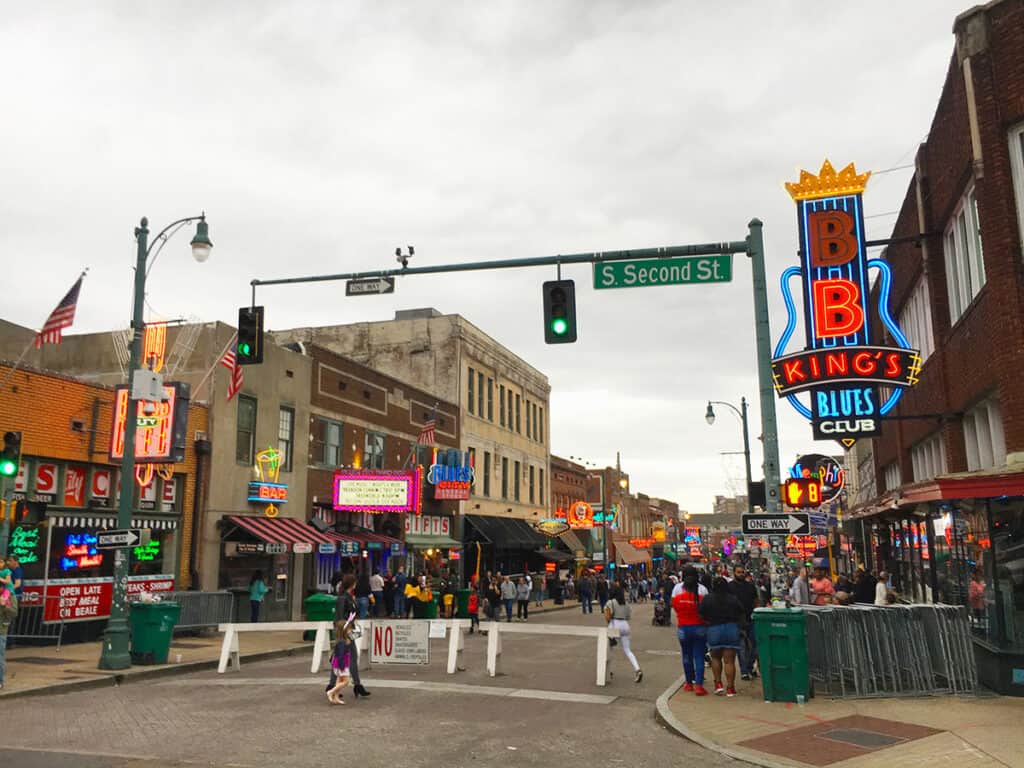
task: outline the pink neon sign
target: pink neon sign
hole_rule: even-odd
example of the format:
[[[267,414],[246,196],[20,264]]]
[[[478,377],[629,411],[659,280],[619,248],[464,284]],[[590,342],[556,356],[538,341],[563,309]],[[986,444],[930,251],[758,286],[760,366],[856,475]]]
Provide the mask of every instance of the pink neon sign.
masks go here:
[[[386,470],[342,469],[335,472],[333,487],[333,506],[334,510],[377,513],[394,512],[412,512],[419,514],[421,510],[421,493],[422,467],[408,470]]]

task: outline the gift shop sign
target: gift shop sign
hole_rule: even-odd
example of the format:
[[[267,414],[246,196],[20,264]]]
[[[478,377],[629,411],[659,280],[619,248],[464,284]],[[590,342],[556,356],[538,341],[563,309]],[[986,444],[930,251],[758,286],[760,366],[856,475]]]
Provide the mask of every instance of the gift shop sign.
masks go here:
[[[377,513],[394,512],[413,512],[419,514],[421,507],[421,467],[410,470],[387,470],[343,469],[335,473],[333,487],[333,506],[334,510]]]
[[[48,623],[63,621],[67,623],[107,618],[110,614],[113,582],[111,578],[89,578],[50,580],[46,586],[43,620]],[[172,575],[142,577],[128,577],[127,592],[130,600],[141,592],[174,592],[175,580]],[[43,581],[25,581],[21,604],[27,606],[44,603]]]
[[[892,286],[892,273],[885,259],[867,259],[862,195],[871,173],[858,174],[852,163],[837,173],[827,159],[817,175],[801,170],[800,181],[784,185],[797,206],[801,266],[786,268],[781,277],[781,288],[787,311],[787,323],[773,354],[773,379],[777,394],[811,422],[814,439],[835,439],[848,448],[857,438],[879,436],[882,418],[896,406],[905,389],[916,384],[922,361],[890,314],[888,303]],[[803,351],[785,353],[798,322],[797,302],[802,310],[806,342]],[[871,318],[875,316],[895,342],[895,346],[878,345],[871,337]],[[869,305],[869,269],[878,271],[879,285],[877,308]],[[790,291],[790,280],[798,276],[802,284],[802,296],[796,301]],[[798,395],[808,395],[809,406]],[[884,401],[880,384],[887,389]]]
[[[437,536],[450,536],[451,530],[451,518],[445,516],[423,515],[406,516],[404,524],[405,534]]]

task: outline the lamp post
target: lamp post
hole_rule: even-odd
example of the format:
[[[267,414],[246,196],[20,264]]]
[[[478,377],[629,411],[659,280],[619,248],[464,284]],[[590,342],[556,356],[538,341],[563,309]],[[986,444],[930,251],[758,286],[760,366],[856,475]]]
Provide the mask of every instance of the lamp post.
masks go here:
[[[177,220],[163,229],[150,244],[147,218],[143,217],[135,231],[137,246],[137,261],[135,269],[134,293],[128,388],[129,392],[128,414],[125,420],[124,445],[121,463],[121,492],[119,500],[117,524],[120,529],[130,528],[135,488],[135,444],[137,421],[137,407],[132,390],[136,370],[141,362],[145,324],[143,319],[146,280],[152,246],[159,243],[160,247],[153,256],[154,260],[165,242],[180,228],[191,222],[198,222],[191,244],[193,256],[198,263],[206,262],[212,247],[204,214]],[[126,601],[127,595],[128,559],[126,548],[119,548],[114,551],[113,593],[110,617],[103,637],[99,669],[125,669],[132,666],[129,651]]]
[[[747,491],[747,514],[753,514],[753,504],[751,494],[751,486],[752,482],[747,411],[748,405],[744,396],[741,400],[741,408],[739,409],[729,403],[721,401],[709,401],[707,407],[705,418],[708,425],[713,425],[716,417],[713,408],[713,404],[723,405],[731,409],[740,416],[742,424],[744,447],[744,451]]]

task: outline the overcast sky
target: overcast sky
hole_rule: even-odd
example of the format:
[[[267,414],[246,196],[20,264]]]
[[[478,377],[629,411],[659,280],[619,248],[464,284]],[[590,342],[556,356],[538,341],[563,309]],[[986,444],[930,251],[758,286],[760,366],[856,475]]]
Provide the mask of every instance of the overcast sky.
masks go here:
[[[151,272],[148,295],[152,318],[190,317],[234,323],[253,279],[393,267],[395,246],[415,245],[413,266],[742,239],[753,216],[765,221],[773,342],[786,321],[777,276],[796,259],[795,207],[781,185],[823,161],[878,171],[909,164],[927,131],[953,51],[952,21],[969,3],[931,0],[840,3],[782,2],[203,2],[27,3],[8,5],[0,35],[6,109],[0,125],[0,246],[5,318],[37,329],[82,269],[89,266],[74,331],[126,328],[130,317],[134,225],[146,214],[155,232],[174,219],[206,210],[215,247],[209,262],[198,266],[188,255],[189,230],[172,239]],[[402,278],[393,296],[344,299],[344,284],[265,288],[258,293],[270,328],[390,319],[395,309],[427,306],[462,315],[550,376],[552,450],[605,466],[620,452],[634,490],[675,500],[693,512],[709,512],[715,495],[742,490],[743,457],[740,424],[723,408],[713,428],[704,423],[706,400],[750,401],[754,475],[760,477],[760,433],[750,272],[746,257],[736,257],[732,283],[594,292],[590,267],[568,267],[562,275],[577,280],[578,344],[544,345],[540,285],[554,269]],[[864,195],[869,237],[886,237],[907,188],[909,169],[875,176]],[[803,452],[836,452],[835,443],[814,443],[809,426],[782,400],[778,405],[782,464]]]

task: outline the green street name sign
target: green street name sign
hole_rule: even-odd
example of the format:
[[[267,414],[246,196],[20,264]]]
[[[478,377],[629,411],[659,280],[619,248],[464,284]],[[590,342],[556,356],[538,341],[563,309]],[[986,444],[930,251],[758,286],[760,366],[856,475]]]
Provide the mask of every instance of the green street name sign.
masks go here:
[[[714,256],[655,259],[646,259],[631,261],[599,262],[594,264],[594,288],[599,289],[643,287],[700,283],[730,282],[732,278],[732,254],[723,254]]]

